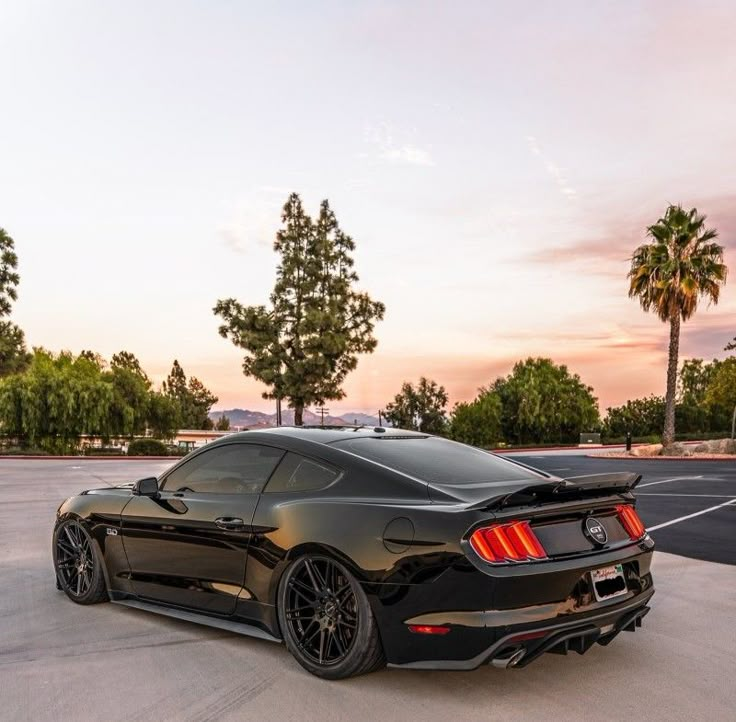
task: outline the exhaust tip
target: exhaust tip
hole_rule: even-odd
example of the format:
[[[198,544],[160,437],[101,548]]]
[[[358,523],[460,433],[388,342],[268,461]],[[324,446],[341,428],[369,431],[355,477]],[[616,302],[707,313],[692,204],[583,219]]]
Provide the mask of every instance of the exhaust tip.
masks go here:
[[[491,663],[495,668],[505,669],[516,666],[525,655],[525,649],[521,648],[506,656],[498,657],[491,659]]]

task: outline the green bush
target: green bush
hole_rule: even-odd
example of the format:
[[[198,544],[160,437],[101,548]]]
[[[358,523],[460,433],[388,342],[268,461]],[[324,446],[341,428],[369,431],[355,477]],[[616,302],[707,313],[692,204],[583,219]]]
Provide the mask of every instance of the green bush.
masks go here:
[[[124,455],[123,449],[120,447],[91,447],[91,446],[84,449],[84,454],[87,456],[111,456]]]
[[[632,436],[632,444],[656,444],[661,443],[661,435],[652,434],[654,435]],[[605,445],[622,445],[626,443],[626,437],[624,436],[611,437],[605,436],[601,442]]]
[[[731,436],[730,431],[710,431],[706,432],[701,432],[677,433],[675,437],[675,441],[691,441],[712,440],[728,438]]]
[[[568,448],[572,449],[577,448],[578,444],[556,442],[550,441],[551,442],[535,443],[530,441],[529,443],[521,444],[516,444],[504,442],[499,442],[490,446],[480,447],[491,450],[496,449],[506,449],[511,450],[515,449],[546,448]]]
[[[37,448],[14,446],[9,446],[0,450],[0,455],[9,456],[21,455],[34,456],[45,456],[49,455],[49,452],[45,450]]]
[[[128,447],[128,456],[167,456],[167,448],[165,444],[159,440],[146,438],[132,440]]]

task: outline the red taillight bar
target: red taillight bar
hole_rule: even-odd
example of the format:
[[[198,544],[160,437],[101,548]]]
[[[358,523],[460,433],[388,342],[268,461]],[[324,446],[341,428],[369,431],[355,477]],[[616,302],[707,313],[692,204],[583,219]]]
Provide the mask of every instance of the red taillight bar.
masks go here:
[[[484,560],[492,563],[521,562],[546,559],[547,554],[531,528],[529,521],[515,521],[515,522],[499,524],[481,528],[474,531],[470,538],[470,543],[475,552]]]
[[[627,504],[615,506],[620,521],[626,532],[633,541],[637,541],[645,535],[646,530],[644,525],[633,506]]]

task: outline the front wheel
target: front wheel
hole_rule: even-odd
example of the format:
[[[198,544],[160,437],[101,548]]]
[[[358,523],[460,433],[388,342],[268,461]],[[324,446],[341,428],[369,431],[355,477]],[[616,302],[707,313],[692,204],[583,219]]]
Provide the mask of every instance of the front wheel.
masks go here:
[[[287,648],[300,664],[311,673],[327,679],[343,679],[377,670],[386,664],[376,622],[365,594],[355,579],[342,564],[331,558],[319,555],[308,555],[296,559],[285,571],[279,587],[278,612],[281,629]]]
[[[107,600],[106,584],[101,562],[91,537],[84,527],[77,520],[66,520],[56,526],[53,537],[53,557],[57,584],[72,601],[81,604],[92,604]]]

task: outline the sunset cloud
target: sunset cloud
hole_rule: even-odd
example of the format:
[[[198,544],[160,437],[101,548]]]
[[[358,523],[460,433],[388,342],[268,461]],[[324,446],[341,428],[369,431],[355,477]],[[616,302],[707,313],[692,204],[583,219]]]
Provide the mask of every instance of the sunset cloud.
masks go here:
[[[219,335],[212,307],[218,298],[236,297],[244,304],[268,304],[278,261],[272,249],[283,203],[291,190],[301,192],[310,214],[327,197],[343,228],[355,241],[360,288],[386,305],[386,317],[376,327],[378,346],[345,381],[346,398],[329,405],[336,410],[377,411],[406,381],[429,375],[448,388],[451,403],[468,399],[524,356],[546,356],[565,364],[596,389],[602,408],[636,396],[664,392],[668,328],[627,296],[629,258],[670,202],[699,207],[719,233],[732,274],[716,307],[702,306],[682,330],[682,357],[715,357],[736,333],[736,116],[732,87],[736,71],[736,2],[673,3],[660,0],[607,3],[516,3],[294,3],[286,15],[275,3],[178,4],[175,33],[143,32],[172,26],[168,4],[94,4],[71,19],[63,3],[47,3],[42,14],[20,9],[23,3],[12,0],[0,60],[10,76],[2,99],[13,112],[0,113],[0,223],[16,240],[21,280],[12,320],[24,329],[29,346],[135,352],[158,381],[176,358],[219,396],[218,407],[273,408],[261,398],[264,384],[242,377],[242,353]],[[673,97],[687,108],[672,113]]]
[[[566,175],[562,168],[548,158],[545,153],[541,149],[535,136],[529,135],[526,138],[530,151],[542,161],[547,172],[552,177],[560,192],[565,196],[569,198],[576,196],[577,192],[570,184],[567,179]]]
[[[433,166],[434,162],[430,152],[417,146],[407,138],[397,141],[394,132],[386,122],[373,126],[367,126],[365,133],[365,141],[373,147],[373,157],[388,163],[421,166]]]

